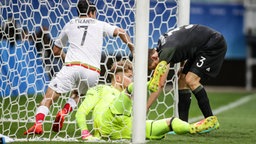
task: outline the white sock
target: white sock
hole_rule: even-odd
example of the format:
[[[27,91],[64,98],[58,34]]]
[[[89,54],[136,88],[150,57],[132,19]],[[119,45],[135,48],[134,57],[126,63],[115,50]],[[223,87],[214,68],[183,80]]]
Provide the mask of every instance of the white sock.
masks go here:
[[[45,115],[45,116],[48,115],[49,111],[48,107],[44,106],[39,106],[37,109],[36,114],[41,113]]]
[[[75,100],[73,98],[69,98],[67,102],[67,104],[68,102],[74,111],[74,108],[76,108],[77,104]]]

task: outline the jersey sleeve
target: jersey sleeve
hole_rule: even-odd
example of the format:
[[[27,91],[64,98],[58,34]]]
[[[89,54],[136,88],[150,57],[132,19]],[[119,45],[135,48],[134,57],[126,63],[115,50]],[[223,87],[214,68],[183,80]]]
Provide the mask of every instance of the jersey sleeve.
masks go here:
[[[86,121],[86,117],[89,113],[96,105],[100,100],[101,98],[101,94],[100,96],[98,90],[99,92],[98,86],[94,87],[88,90],[84,100],[82,103],[79,107],[76,114],[76,120],[78,125],[81,130],[88,130],[87,124]]]
[[[115,26],[114,26],[108,23],[104,22],[103,21],[104,27],[103,26],[104,36],[107,35],[111,36],[112,37],[113,37],[114,31],[114,30],[119,27]]]
[[[164,46],[164,48],[162,48],[159,52],[159,61],[167,61],[165,62],[170,63],[172,59],[176,49],[175,47],[168,47]]]
[[[60,34],[57,39],[56,39],[54,44],[59,47],[62,48],[67,45],[68,41],[67,31],[69,26],[69,22],[67,25],[65,25],[63,29],[62,29]]]

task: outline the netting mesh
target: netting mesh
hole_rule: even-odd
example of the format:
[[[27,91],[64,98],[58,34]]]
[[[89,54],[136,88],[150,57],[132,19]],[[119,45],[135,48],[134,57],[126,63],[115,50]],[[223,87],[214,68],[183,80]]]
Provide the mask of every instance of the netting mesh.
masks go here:
[[[58,133],[52,132],[51,129],[57,111],[62,108],[70,94],[63,94],[51,107],[49,115],[46,118],[44,126],[44,134],[36,136],[27,136],[23,135],[24,131],[33,124],[36,109],[44,94],[50,81],[62,67],[63,61],[58,57],[54,57],[52,52],[53,42],[59,34],[64,25],[77,15],[76,7],[77,5],[77,0],[64,0],[60,1],[50,0],[0,0],[0,24],[1,22],[0,33],[0,102],[1,112],[0,133],[9,136],[18,140],[76,140],[80,138],[80,131],[75,121],[76,109],[67,117],[63,129]],[[135,0],[91,0],[96,4],[97,10],[97,19],[122,27],[131,37],[134,41],[135,15]],[[161,34],[168,30],[176,27],[177,15],[177,7],[176,0],[151,0],[150,4],[149,41],[149,46],[152,48],[156,46],[158,38]],[[120,58],[129,57],[130,52],[127,46],[118,38],[113,39],[105,38],[102,51],[101,71],[100,83],[108,83],[107,75],[110,63]],[[173,114],[173,100],[175,87],[172,85],[176,80],[175,69],[171,68],[169,79],[166,84],[163,93],[149,110],[148,115],[148,119],[157,119],[169,117]],[[88,124],[92,129],[91,120]],[[64,47],[64,52],[68,49]]]

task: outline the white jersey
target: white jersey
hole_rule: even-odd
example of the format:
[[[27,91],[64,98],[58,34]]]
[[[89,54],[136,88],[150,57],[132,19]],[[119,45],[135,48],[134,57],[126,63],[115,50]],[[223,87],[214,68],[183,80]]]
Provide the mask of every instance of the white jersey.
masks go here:
[[[65,47],[69,42],[69,47],[67,51],[65,61],[66,63],[79,62],[87,64],[93,66],[97,68],[100,68],[100,63],[103,41],[103,37],[106,35],[113,36],[114,30],[118,27],[108,24],[108,23],[91,18],[75,18],[70,21],[70,22],[66,24],[55,42],[55,45],[61,48]]]

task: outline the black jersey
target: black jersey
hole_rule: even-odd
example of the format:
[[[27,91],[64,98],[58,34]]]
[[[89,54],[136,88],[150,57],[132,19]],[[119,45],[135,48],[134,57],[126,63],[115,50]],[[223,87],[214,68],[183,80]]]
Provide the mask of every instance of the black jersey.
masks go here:
[[[210,38],[211,37],[216,34],[220,34],[218,32],[205,26],[200,25],[196,24],[198,25],[186,25],[172,30],[162,35],[159,39],[158,43],[157,50],[159,54],[160,61],[163,60],[170,62],[176,63],[179,62],[195,57],[197,53],[206,48],[204,45],[207,43]]]
[[[163,35],[159,38],[157,50],[158,52],[160,61],[164,60],[170,63],[176,63],[181,62],[187,60],[186,64],[183,69],[183,73],[190,71],[196,74],[201,77],[207,75],[213,77],[215,77],[219,72],[225,56],[227,48],[225,40],[223,36],[218,32],[212,29],[205,26],[199,25],[187,25],[175,29],[168,32]]]

